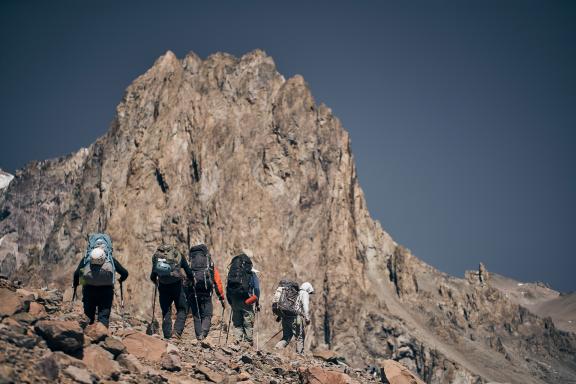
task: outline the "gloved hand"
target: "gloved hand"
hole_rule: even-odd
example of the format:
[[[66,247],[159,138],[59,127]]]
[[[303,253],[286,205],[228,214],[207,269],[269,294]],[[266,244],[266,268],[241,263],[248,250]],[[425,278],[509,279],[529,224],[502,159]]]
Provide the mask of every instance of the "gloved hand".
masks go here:
[[[308,325],[311,323],[311,319],[310,318],[306,318],[305,320],[305,324]]]
[[[258,301],[256,304],[256,312],[260,312],[260,305]]]
[[[275,320],[276,322],[280,322],[281,321],[281,317],[279,316],[277,316]]]

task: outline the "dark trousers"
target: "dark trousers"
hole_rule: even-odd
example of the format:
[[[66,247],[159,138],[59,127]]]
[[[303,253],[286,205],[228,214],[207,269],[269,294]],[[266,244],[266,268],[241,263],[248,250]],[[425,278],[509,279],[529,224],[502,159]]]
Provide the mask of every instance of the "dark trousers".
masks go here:
[[[195,297],[193,291],[188,294],[189,305],[194,319],[194,325],[196,337],[199,339],[205,338],[209,333],[211,325],[211,320],[213,313],[212,296],[198,295]],[[196,298],[197,296],[198,305],[196,305]]]
[[[112,304],[114,296],[114,286],[91,286],[85,285],[82,290],[83,294],[83,300],[84,313],[90,319],[90,324],[94,323],[96,315],[96,311],[98,311],[98,321],[108,327]]]
[[[160,305],[163,317],[162,326],[163,333],[165,338],[170,338],[172,335],[172,303],[174,303],[176,310],[176,319],[174,323],[174,331],[177,336],[181,335],[184,329],[188,309],[185,296],[181,282],[177,282],[170,284],[164,284],[160,283],[158,286]]]

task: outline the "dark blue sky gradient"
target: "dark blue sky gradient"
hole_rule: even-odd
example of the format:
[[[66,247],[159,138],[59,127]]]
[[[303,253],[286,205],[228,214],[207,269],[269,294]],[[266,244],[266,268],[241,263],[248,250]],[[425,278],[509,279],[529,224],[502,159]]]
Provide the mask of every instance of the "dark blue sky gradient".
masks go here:
[[[239,55],[259,47],[275,58],[279,70],[287,77],[299,73],[307,80],[317,101],[329,105],[350,133],[360,179],[371,213],[396,240],[411,249],[419,257],[443,271],[459,276],[482,260],[490,270],[526,281],[542,280],[563,291],[576,290],[576,255],[573,247],[576,210],[576,2],[519,0],[358,2],[280,1],[43,1],[7,0],[0,3],[0,167],[12,171],[32,160],[59,156],[90,144],[107,129],[126,86],[169,48],[182,58],[190,49],[203,57],[220,50]]]

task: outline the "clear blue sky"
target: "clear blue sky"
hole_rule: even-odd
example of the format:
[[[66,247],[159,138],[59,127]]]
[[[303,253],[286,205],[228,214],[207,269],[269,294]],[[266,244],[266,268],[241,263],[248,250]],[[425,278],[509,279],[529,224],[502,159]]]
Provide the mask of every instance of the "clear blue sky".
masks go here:
[[[204,57],[219,50],[239,55],[259,47],[274,57],[280,71],[286,76],[301,73],[309,83],[316,100],[330,106],[350,133],[361,181],[371,213],[397,241],[407,246],[419,257],[443,271],[459,276],[484,260],[489,270],[527,281],[542,280],[563,291],[576,290],[576,257],[573,244],[576,216],[576,2],[518,0],[357,2],[285,1],[41,1],[7,0],[0,2],[0,167],[12,171],[32,160],[59,156],[90,144],[107,129],[126,86],[169,48],[181,57],[191,50]]]

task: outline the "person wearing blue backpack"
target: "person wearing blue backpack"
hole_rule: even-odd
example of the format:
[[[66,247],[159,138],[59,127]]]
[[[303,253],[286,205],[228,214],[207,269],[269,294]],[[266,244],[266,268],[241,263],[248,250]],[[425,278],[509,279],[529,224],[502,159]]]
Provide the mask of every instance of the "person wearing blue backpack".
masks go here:
[[[184,278],[183,269],[188,279],[193,279],[193,273],[187,261],[182,255],[174,246],[167,244],[161,244],[157,249],[152,258],[152,271],[149,278],[157,285],[159,296],[159,300],[162,313],[162,330],[165,339],[173,338],[180,339],[184,329],[188,310],[187,300],[183,283]],[[176,308],[176,320],[172,325],[172,303]]]
[[[112,242],[110,238],[107,234],[98,233],[89,235],[88,246],[85,254],[74,273],[73,280],[74,293],[78,285],[82,285],[82,297],[84,312],[91,324],[96,321],[96,311],[98,315],[98,321],[108,327],[114,295],[115,274],[119,272],[120,276],[119,282],[121,283],[128,278],[128,272],[113,256]]]

